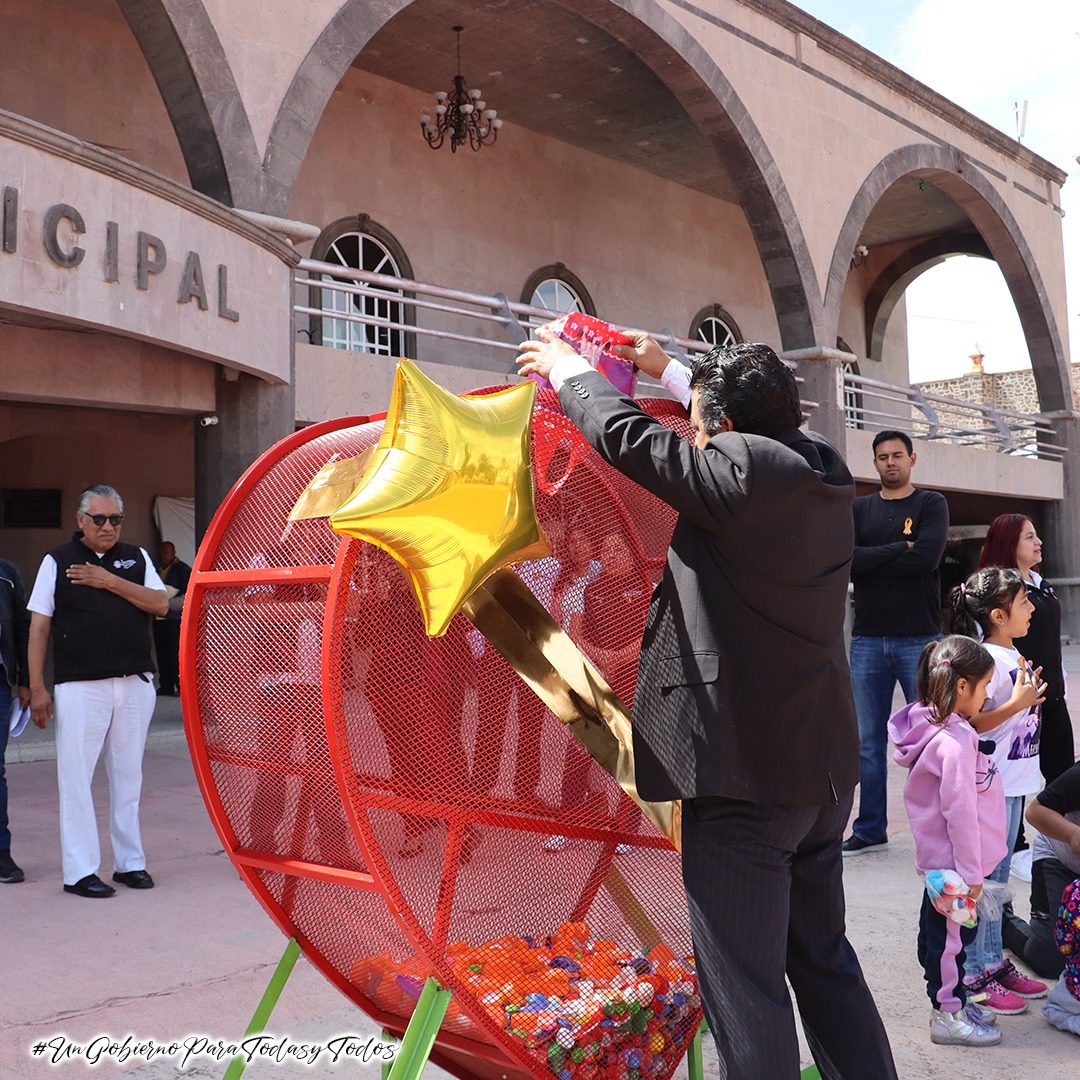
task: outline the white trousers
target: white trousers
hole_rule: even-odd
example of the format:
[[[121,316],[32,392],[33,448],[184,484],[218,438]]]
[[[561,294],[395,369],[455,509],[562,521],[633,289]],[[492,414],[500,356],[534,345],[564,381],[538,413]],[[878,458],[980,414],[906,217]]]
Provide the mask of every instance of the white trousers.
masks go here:
[[[101,855],[91,789],[92,778],[103,747],[110,794],[110,834],[116,871],[145,870],[146,863],[141,841],[139,817],[143,757],[149,724],[155,707],[156,695],[153,683],[136,676],[59,683],[54,690],[63,882],[70,885],[99,870]]]

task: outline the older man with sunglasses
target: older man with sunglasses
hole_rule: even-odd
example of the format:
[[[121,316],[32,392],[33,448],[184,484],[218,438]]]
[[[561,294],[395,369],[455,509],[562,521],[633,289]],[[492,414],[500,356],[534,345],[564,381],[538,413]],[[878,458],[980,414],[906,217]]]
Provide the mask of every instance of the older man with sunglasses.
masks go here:
[[[89,898],[111,897],[116,890],[99,878],[100,850],[90,782],[104,747],[110,795],[110,834],[115,865],[113,880],[135,889],[149,889],[154,883],[146,868],[139,825],[143,751],[156,697],[152,679],[151,617],[168,611],[168,594],[145,549],[119,542],[125,507],[117,490],[104,484],[88,488],[80,494],[73,539],[44,556],[27,606],[31,613],[28,656],[32,719],[42,730],[55,714],[63,879],[65,892]],[[54,696],[50,695],[44,680],[45,656],[54,625]]]

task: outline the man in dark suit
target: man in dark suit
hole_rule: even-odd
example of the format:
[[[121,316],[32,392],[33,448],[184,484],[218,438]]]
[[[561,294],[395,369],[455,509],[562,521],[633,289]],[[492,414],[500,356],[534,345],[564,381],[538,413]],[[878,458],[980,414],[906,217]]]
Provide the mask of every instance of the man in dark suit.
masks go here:
[[[24,871],[10,858],[11,838],[8,819],[8,793],[4,764],[4,757],[8,741],[12,697],[16,695],[20,706],[28,706],[30,699],[27,658],[29,615],[22,581],[16,566],[8,561],[0,559],[0,883],[18,883],[24,880]]]
[[[841,842],[858,776],[858,738],[842,630],[853,539],[853,480],[838,452],[820,437],[803,431],[795,377],[768,346],[748,344],[714,349],[689,370],[666,357],[653,340],[641,334],[625,353],[689,407],[693,445],[647,415],[556,339],[522,345],[522,371],[550,378],[569,417],[607,461],[680,512],[663,577],[652,598],[643,641],[633,716],[638,791],[648,800],[683,799],[683,873],[704,1003],[726,1076],[735,1080],[782,1080],[799,1076],[799,1052],[785,971],[795,992],[806,1035],[823,1078],[886,1080],[896,1074],[885,1031],[845,932]]]

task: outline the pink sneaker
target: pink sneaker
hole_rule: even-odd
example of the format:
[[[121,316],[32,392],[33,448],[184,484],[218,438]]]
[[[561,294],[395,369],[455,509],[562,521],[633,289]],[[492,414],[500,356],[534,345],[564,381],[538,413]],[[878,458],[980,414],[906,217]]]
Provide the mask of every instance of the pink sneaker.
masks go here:
[[[993,973],[993,980],[1009,992],[1019,997],[1027,999],[1035,999],[1047,996],[1048,990],[1047,984],[1027,976],[1020,972],[1011,961],[1006,960],[1003,966]]]
[[[1002,1015],[1017,1015],[1025,1012],[1029,1008],[1026,1000],[1008,990],[996,981],[993,973],[986,972],[982,975],[972,980],[965,979],[965,984],[969,991],[968,1000],[975,1000],[982,1006]]]

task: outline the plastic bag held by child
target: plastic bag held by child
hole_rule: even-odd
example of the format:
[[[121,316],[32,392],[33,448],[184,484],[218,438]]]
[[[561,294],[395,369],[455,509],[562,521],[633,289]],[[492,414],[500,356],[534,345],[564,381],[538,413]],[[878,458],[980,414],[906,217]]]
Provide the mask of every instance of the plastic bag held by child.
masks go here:
[[[929,870],[925,876],[925,887],[935,909],[945,917],[966,927],[973,927],[977,924],[976,909],[976,901],[970,897],[968,885],[955,870],[947,869]]]

